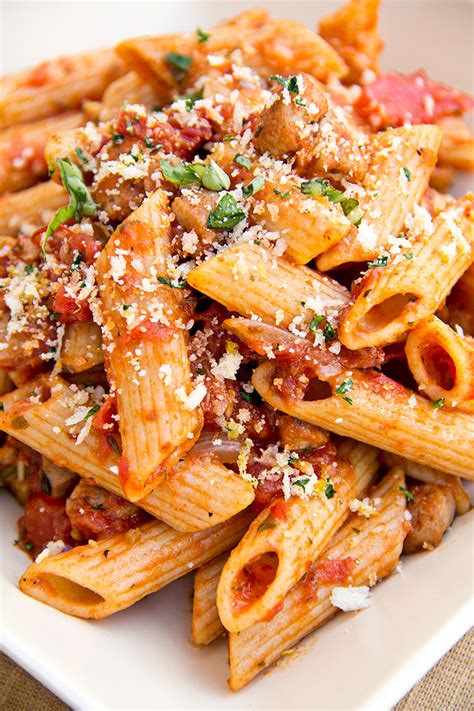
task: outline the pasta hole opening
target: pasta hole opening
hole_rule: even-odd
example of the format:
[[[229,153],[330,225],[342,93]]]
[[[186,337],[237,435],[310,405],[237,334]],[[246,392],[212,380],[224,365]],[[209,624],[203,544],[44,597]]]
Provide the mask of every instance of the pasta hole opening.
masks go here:
[[[418,301],[418,297],[410,292],[406,294],[395,294],[380,303],[375,305],[360,319],[359,324],[360,328],[366,332],[371,332],[383,329],[399,318],[405,310],[409,304],[413,303]]]
[[[273,552],[266,552],[245,564],[235,577],[232,586],[234,611],[243,612],[262,597],[273,582],[276,576],[279,562],[277,553]]]
[[[312,378],[310,381],[304,396],[303,401],[309,401],[309,402],[321,400],[329,398],[332,396],[331,388],[328,383],[318,379],[319,378]]]
[[[80,585],[62,576],[50,573],[41,573],[38,577],[43,585],[47,586],[53,595],[65,599],[69,602],[86,606],[93,606],[105,602],[104,598],[90,589]]]
[[[455,385],[456,375],[456,367],[452,358],[445,349],[438,345],[426,349],[422,356],[423,362],[428,375],[438,386],[444,390],[449,391],[453,389]]]

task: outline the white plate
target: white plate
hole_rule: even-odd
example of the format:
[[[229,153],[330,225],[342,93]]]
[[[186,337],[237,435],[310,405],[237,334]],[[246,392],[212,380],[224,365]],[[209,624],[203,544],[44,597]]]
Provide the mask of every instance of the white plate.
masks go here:
[[[297,709],[359,709],[379,711],[390,708],[441,657],[472,624],[472,553],[473,513],[458,519],[438,550],[406,558],[401,572],[375,588],[371,608],[357,613],[342,614],[303,643],[291,657],[235,695],[227,690],[226,648],[222,640],[201,651],[190,646],[191,581],[179,581],[128,610],[101,622],[86,622],[66,616],[21,594],[16,584],[28,561],[12,544],[20,508],[3,492],[0,500],[1,606],[4,649],[9,655],[74,708],[86,709]],[[2,3],[2,69],[7,73],[59,53],[107,45],[127,35],[210,27],[216,20],[247,7],[252,3],[216,1],[184,2],[25,2],[19,0]],[[423,66],[436,78],[471,91],[472,3],[447,0],[443,2],[387,2],[382,11],[382,32],[387,44],[383,66],[407,71]],[[311,25],[335,3],[291,2],[258,2],[283,18],[290,15]]]

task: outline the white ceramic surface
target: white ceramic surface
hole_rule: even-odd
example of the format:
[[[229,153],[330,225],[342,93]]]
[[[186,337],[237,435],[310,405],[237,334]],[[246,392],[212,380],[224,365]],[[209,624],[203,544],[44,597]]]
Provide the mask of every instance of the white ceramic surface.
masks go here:
[[[372,607],[357,613],[342,614],[309,638],[289,658],[236,695],[227,690],[226,646],[222,640],[201,651],[190,646],[191,581],[177,582],[126,611],[101,622],[87,622],[68,617],[19,593],[16,582],[27,564],[27,558],[12,545],[20,509],[5,492],[0,492],[0,613],[4,650],[75,709],[257,709],[374,710],[389,709],[458,639],[473,622],[473,513],[458,519],[438,550],[404,559],[402,571],[375,588]],[[3,1],[0,7],[0,58],[3,72],[13,71],[59,53],[107,45],[125,36],[208,27],[215,21],[253,4],[227,0],[188,2],[86,2]],[[423,65],[434,77],[472,91],[472,3],[453,0],[412,2],[389,0],[383,7],[381,29],[387,44],[383,66],[407,71]],[[336,3],[294,2],[259,2],[280,17],[290,16],[311,24]],[[468,186],[467,177],[457,185],[458,192]]]

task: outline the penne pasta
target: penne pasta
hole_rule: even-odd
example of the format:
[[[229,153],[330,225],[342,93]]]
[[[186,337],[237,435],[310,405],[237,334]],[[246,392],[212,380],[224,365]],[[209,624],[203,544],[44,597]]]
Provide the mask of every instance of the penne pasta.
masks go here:
[[[195,574],[194,585],[192,619],[192,642],[200,646],[208,645],[224,633],[225,629],[220,620],[216,604],[216,595],[218,582],[228,555],[224,554],[198,569]]]
[[[109,120],[119,110],[126,101],[132,104],[139,104],[151,108],[158,105],[158,98],[152,86],[146,83],[134,72],[128,72],[108,85],[104,92],[101,102],[99,115],[101,120]]]
[[[118,474],[119,446],[113,435],[101,435],[95,427],[90,427],[88,433],[80,438],[80,430],[92,421],[87,416],[93,404],[84,388],[70,385],[60,378],[41,377],[3,397],[3,410],[0,414],[0,429],[46,456],[57,466],[67,468],[117,494],[122,495]],[[204,452],[190,455],[167,472],[163,483],[139,502],[140,507],[177,530],[192,531],[208,528],[228,519],[245,508],[253,501],[254,493],[252,485],[223,465],[211,454]],[[79,430],[69,423],[81,406],[86,418],[78,423]],[[19,406],[21,414],[16,414]]]
[[[123,72],[123,66],[113,50],[105,49],[67,56],[44,62],[31,69],[4,77],[0,86],[0,128],[5,128],[21,123],[45,118],[60,113],[66,109],[75,109],[80,107],[84,98],[99,99],[107,85]]]
[[[407,258],[399,254],[383,268],[370,270],[359,285],[358,295],[342,322],[339,331],[339,338],[344,345],[351,349],[388,344],[399,340],[405,332],[413,328],[425,318],[438,309],[455,284],[472,262],[472,246],[474,242],[474,221],[470,213],[472,209],[472,198],[468,196],[435,218],[431,232],[422,233],[412,243]]]
[[[402,230],[409,215],[420,201],[428,186],[430,175],[435,164],[442,134],[438,127],[429,125],[420,125],[395,129],[388,129],[382,133],[375,134],[372,139],[371,156],[367,172],[363,180],[363,190],[358,201],[364,217],[357,230],[349,234],[336,245],[319,257],[317,263],[319,270],[326,271],[350,262],[362,262],[376,258],[387,245],[390,238],[396,237]]]
[[[334,605],[333,590],[346,588],[349,597],[352,587],[373,585],[392,573],[398,564],[404,540],[409,527],[404,517],[406,506],[405,496],[399,490],[405,483],[402,470],[394,467],[373,491],[372,496],[380,501],[376,513],[368,518],[354,514],[335,536],[328,548],[308,571],[306,576],[288,592],[284,600],[283,609],[267,621],[258,622],[245,630],[229,634],[230,688],[234,691],[239,690],[260,672],[274,662],[284,652],[336,614],[339,609]]]
[[[47,140],[51,133],[63,130],[69,130],[81,125],[84,120],[82,112],[76,111],[61,114],[51,118],[44,118],[40,120],[5,129],[0,132],[0,193],[15,192],[30,187],[47,176],[48,172],[44,151]]]
[[[324,428],[341,435],[351,437],[429,466],[470,479],[474,478],[472,467],[472,449],[474,445],[474,421],[471,415],[435,407],[432,403],[410,391],[398,383],[377,372],[350,371],[333,378],[330,383],[312,382],[312,390],[301,400],[287,401],[275,390],[275,370],[273,364],[269,362],[258,367],[254,372],[252,383],[261,396],[274,407],[292,416]],[[341,384],[349,382],[350,392],[345,401],[342,394],[347,388],[340,389]]]
[[[438,124],[444,132],[439,151],[439,160],[443,166],[451,167],[458,170],[469,171],[474,171],[474,136],[471,130],[465,121],[461,117],[451,116],[440,120]]]
[[[405,351],[411,372],[417,383],[419,390],[426,394],[433,401],[441,401],[447,405],[468,412],[474,412],[474,340],[457,333],[435,316],[430,316],[409,333],[405,346]]]
[[[151,522],[139,528],[76,547],[69,551],[45,558],[41,562],[31,564],[20,579],[20,589],[32,597],[66,613],[87,619],[101,619],[126,608],[207,562],[231,547],[239,540],[251,519],[251,514],[244,512],[236,517],[208,530],[192,533],[180,533],[159,522]]]
[[[65,371],[75,373],[90,369],[104,362],[104,356],[102,348],[101,331],[99,326],[93,322],[85,321],[87,322],[76,322],[66,324],[63,338],[60,358],[62,367]]]
[[[383,44],[378,31],[378,17],[380,0],[349,0],[334,12],[319,21],[319,34],[335,48],[339,55],[343,58],[349,69],[349,73],[344,80],[349,83],[357,83],[363,80],[364,73],[371,72],[378,73],[378,59],[383,48]]]
[[[67,204],[67,195],[63,188],[52,181],[48,181],[11,194],[5,194],[0,197],[0,234],[15,236],[20,231],[35,229],[49,221],[57,208]]]
[[[294,495],[287,501],[278,500],[262,511],[252,523],[240,543],[232,552],[224,567],[217,590],[217,605],[220,618],[225,628],[231,632],[239,632],[272,615],[279,607],[286,593],[302,576],[324,549],[347,515],[350,501],[364,495],[378,468],[376,451],[364,445],[346,442],[337,461],[337,467],[321,465],[320,480],[324,485],[321,491],[304,499]]]
[[[222,303],[231,311],[236,311],[249,318],[258,317],[267,323],[275,323],[287,328],[296,318],[299,325],[312,319],[311,309],[304,305],[311,298],[321,301],[321,308],[333,309],[342,308],[349,300],[349,294],[340,284],[304,266],[297,266],[281,257],[277,257],[264,247],[248,242],[227,249],[194,269],[187,275],[188,283],[196,289]],[[242,289],[242,282],[247,282],[249,289]]]
[[[105,364],[109,381],[116,394],[122,443],[121,484],[125,494],[132,502],[141,499],[163,479],[166,467],[172,466],[196,442],[202,427],[202,417],[195,389],[193,398],[184,319],[180,297],[171,286],[166,285],[166,260],[170,253],[169,240],[170,221],[165,193],[159,189],[138,208],[114,234],[97,261],[97,281],[100,287],[102,331],[105,350]],[[150,276],[156,274],[150,289]],[[121,256],[115,256],[118,248]]]

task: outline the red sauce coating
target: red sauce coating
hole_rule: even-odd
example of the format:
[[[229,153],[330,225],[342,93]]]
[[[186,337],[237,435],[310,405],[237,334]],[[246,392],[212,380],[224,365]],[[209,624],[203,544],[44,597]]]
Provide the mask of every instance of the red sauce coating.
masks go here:
[[[148,319],[144,319],[140,324],[131,330],[122,332],[121,337],[121,344],[126,345],[133,341],[154,340],[158,340],[162,342],[169,342],[172,338],[175,331],[174,327],[165,326],[159,323],[155,323]]]
[[[67,501],[66,508],[72,527],[74,538],[81,541],[92,539],[98,540],[107,536],[114,535],[142,525],[151,519],[150,515],[133,504],[120,497],[97,486],[82,481]]]
[[[52,306],[52,310],[60,315],[58,320],[63,323],[86,322],[92,320],[92,314],[87,299],[79,299],[69,293],[66,285],[61,284],[58,289],[55,295]]]
[[[376,130],[390,126],[399,127],[407,123],[417,124],[426,123],[433,123],[443,117],[456,114],[474,109],[474,101],[469,95],[461,91],[437,82],[433,82],[423,70],[418,70],[412,74],[406,75],[393,72],[381,76],[373,83],[364,87],[355,107],[356,111]]]
[[[45,548],[46,544],[51,541],[61,540],[66,544],[72,544],[71,533],[71,524],[66,512],[64,499],[52,497],[42,493],[35,493],[27,500],[25,506],[25,515],[19,519],[18,525],[21,543],[34,557]]]
[[[247,564],[237,575],[233,586],[234,596],[233,603],[234,609],[241,611],[249,606],[262,597],[265,592],[275,578],[277,567],[277,558],[275,554],[266,554],[260,558]]]
[[[270,512],[270,516],[274,519],[278,521],[285,521],[287,517],[288,509],[288,503],[283,500],[277,500],[271,507]]]
[[[311,569],[307,575],[304,583],[306,591],[312,596],[316,596],[318,587],[322,586],[333,585],[346,582],[353,570],[355,565],[355,560],[350,557],[338,560],[326,560]]]

